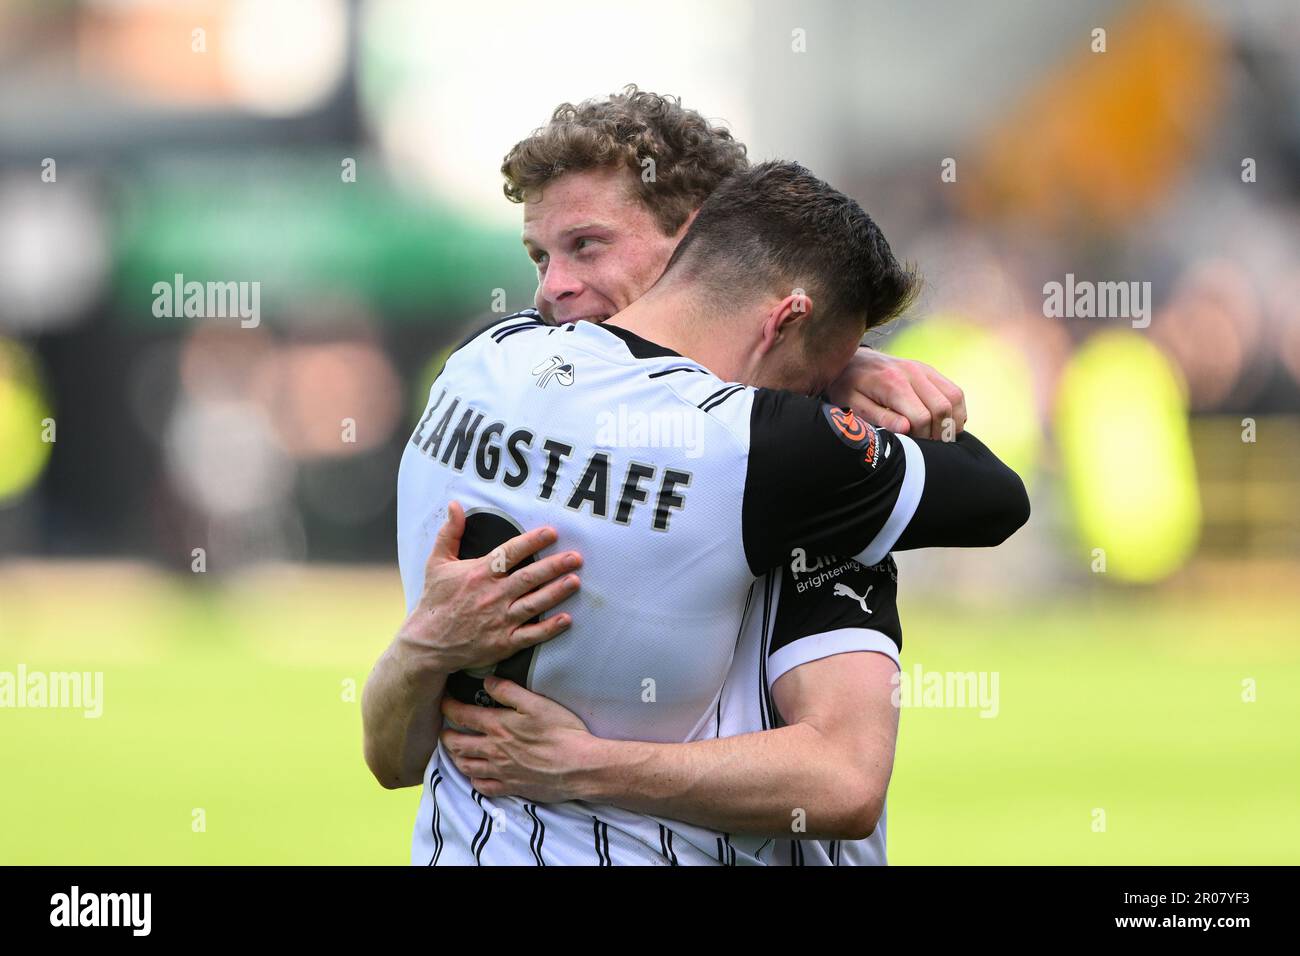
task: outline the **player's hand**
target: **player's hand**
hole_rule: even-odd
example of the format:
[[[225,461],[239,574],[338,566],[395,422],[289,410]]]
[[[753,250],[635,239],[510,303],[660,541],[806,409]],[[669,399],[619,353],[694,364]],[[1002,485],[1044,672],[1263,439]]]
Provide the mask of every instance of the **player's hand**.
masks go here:
[[[897,433],[938,440],[954,440],[963,429],[967,419],[964,391],[935,369],[921,362],[890,356],[866,347],[860,347],[846,368],[827,390],[827,397],[835,404],[851,408],[870,423]]]
[[[551,639],[571,626],[569,614],[556,614],[529,625],[527,621],[555,607],[578,591],[581,581],[573,572],[582,565],[581,555],[571,550],[548,556],[509,574],[511,568],[558,540],[555,528],[541,527],[509,539],[484,557],[460,560],[458,556],[465,527],[465,514],[458,502],[451,502],[427,563],[423,593],[417,605],[398,632],[394,647],[412,666],[446,674],[468,668],[483,667],[502,661],[520,650]]]
[[[548,698],[536,694],[508,680],[492,676],[485,680],[485,690],[507,709],[465,704],[445,696],[441,712],[448,720],[475,733],[461,732],[444,725],[440,739],[455,765],[479,792],[488,797],[512,795],[539,802],[556,802],[583,798],[576,781],[586,761],[585,757],[596,739],[576,715]]]

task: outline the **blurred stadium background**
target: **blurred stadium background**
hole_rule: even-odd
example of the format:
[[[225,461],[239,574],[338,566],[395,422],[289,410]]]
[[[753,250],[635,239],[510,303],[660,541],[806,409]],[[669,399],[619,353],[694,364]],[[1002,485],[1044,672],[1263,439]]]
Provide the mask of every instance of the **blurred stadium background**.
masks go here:
[[[561,103],[639,83],[729,123],[756,158],[795,157],[857,196],[929,282],[924,303],[877,344],[934,363],[967,389],[973,429],[1024,474],[1036,508],[1030,525],[998,553],[901,556],[905,664],[929,670],[997,671],[1001,698],[996,720],[962,709],[904,711],[888,822],[892,862],[1300,863],[1300,516],[1300,9],[1294,2],[872,3],[665,0],[650,9],[561,0],[546,4],[315,0],[0,2],[0,669],[103,671],[104,713],[0,709],[0,863],[405,862],[417,793],[381,791],[361,762],[359,694],[369,667],[404,615],[393,553],[396,462],[445,349],[472,320],[531,303],[532,272],[518,245],[519,210],[500,195],[500,156]],[[1151,282],[1152,322],[1043,316],[1044,286],[1069,274],[1082,280]],[[261,282],[261,322],[154,317],[152,286],[185,280]]]

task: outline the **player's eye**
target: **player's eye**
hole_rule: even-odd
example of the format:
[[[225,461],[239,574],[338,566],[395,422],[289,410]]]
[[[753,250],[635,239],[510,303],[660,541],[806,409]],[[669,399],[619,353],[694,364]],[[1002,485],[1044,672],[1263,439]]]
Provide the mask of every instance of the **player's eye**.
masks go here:
[[[575,241],[575,251],[581,251],[597,241],[594,237],[581,237]]]

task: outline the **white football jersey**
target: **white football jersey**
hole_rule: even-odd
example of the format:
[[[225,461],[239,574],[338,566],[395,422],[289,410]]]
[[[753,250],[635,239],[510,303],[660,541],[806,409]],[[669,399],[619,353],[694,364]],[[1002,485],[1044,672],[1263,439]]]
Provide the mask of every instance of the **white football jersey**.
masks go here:
[[[478,557],[523,530],[550,523],[559,531],[559,547],[583,554],[582,589],[564,607],[574,622],[563,635],[497,665],[495,671],[569,708],[599,737],[680,743],[717,735],[724,687],[759,578],[800,547],[810,554],[850,554],[864,567],[879,565],[911,518],[924,487],[925,465],[915,442],[872,427],[816,399],[721,381],[696,363],[615,326],[584,323],[552,328],[530,311],[504,319],[454,351],[431,389],[429,403],[404,452],[397,486],[399,563],[409,612],[421,596],[425,564],[450,500],[460,501],[468,517],[461,557]],[[438,746],[427,769],[411,852],[413,864],[645,864],[762,862],[725,834],[607,807],[574,802],[539,806],[516,798],[486,798],[474,790]],[[448,694],[489,706],[480,676],[462,673],[448,679]]]

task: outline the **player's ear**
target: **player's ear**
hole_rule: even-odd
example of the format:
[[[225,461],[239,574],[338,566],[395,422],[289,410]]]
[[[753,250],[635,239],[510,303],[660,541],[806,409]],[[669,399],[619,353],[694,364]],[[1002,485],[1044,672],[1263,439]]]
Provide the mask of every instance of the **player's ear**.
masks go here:
[[[797,330],[804,327],[813,314],[813,299],[799,289],[775,304],[769,313],[763,327],[762,345],[763,351],[770,351],[784,338],[797,334]]]

